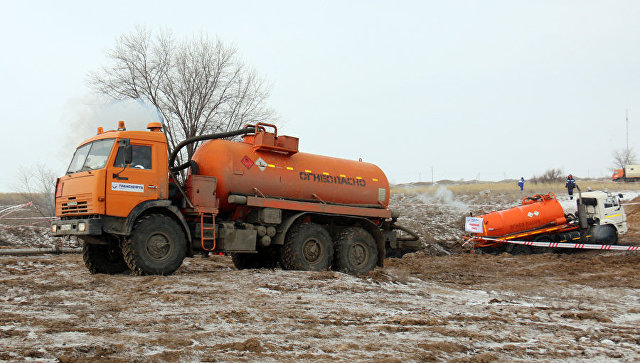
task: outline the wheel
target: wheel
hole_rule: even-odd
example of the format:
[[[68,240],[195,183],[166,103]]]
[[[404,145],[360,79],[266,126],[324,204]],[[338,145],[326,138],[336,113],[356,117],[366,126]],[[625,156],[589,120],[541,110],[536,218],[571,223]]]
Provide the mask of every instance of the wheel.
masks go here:
[[[319,271],[326,270],[330,267],[333,254],[332,242],[329,234],[326,229],[319,225],[314,223],[303,223],[295,226],[287,233],[287,237],[281,252],[281,261],[284,269],[291,270],[296,270]]]
[[[534,246],[535,247],[528,246],[524,246],[530,248],[531,253],[536,254],[540,254],[549,252],[550,253],[556,252],[559,248],[542,247]],[[535,242],[541,242],[548,243],[553,242],[553,238],[548,235],[543,235],[534,239]]]
[[[333,269],[339,271],[352,274],[364,274],[374,269],[378,258],[378,253],[375,241],[372,235],[362,228],[350,227],[341,232],[336,242],[335,249]]]
[[[101,245],[103,244],[90,244],[84,241],[83,248],[83,261],[88,270],[93,274],[117,274],[130,270],[124,259],[122,251],[117,244]]]
[[[258,251],[258,253],[235,253],[231,254],[234,265],[238,270],[245,269],[267,268],[272,269],[277,267],[278,263],[278,257],[277,250],[272,246],[268,248]]]
[[[592,234],[592,240],[594,244],[605,244],[603,245],[613,244],[617,243],[618,239],[618,235],[617,231],[615,227],[611,225],[598,225],[594,227]]]
[[[159,214],[150,214],[139,219],[134,226],[132,232],[123,245],[123,252],[126,263],[133,272],[139,275],[169,275],[179,268],[186,254],[186,240],[181,228],[176,221],[167,216]]]

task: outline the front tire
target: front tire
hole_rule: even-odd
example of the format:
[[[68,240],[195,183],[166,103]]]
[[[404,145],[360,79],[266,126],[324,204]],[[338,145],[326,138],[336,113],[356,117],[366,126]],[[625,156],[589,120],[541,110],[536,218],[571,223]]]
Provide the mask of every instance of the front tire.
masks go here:
[[[167,216],[159,214],[151,214],[143,217],[136,222],[132,232],[123,245],[123,251],[125,260],[130,269],[137,275],[168,275],[176,271],[182,263],[186,255],[186,240],[183,231],[175,220]]]
[[[618,235],[617,231],[615,227],[611,225],[596,225],[592,233],[593,238],[592,239],[594,244],[608,245],[617,243],[618,239]]]
[[[281,252],[283,269],[292,270],[321,271],[329,269],[333,254],[333,248],[331,238],[326,229],[319,225],[314,223],[302,223],[292,228],[287,235],[287,238]]]
[[[122,251],[117,244],[101,245],[103,244],[90,244],[84,241],[83,248],[83,260],[85,265],[91,274],[115,274],[122,273],[130,269],[129,268],[124,259]]]
[[[364,274],[374,269],[378,258],[378,253],[375,241],[372,235],[362,228],[350,227],[341,232],[336,242],[336,246],[334,260],[334,270],[352,274]]]

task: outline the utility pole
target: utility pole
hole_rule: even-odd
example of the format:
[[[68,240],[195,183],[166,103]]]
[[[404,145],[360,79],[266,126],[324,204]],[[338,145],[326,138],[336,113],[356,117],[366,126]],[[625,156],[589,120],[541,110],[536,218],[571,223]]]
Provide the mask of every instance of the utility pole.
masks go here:
[[[626,109],[626,149],[628,154],[629,146],[629,139],[628,132],[629,124],[628,113],[628,109]]]
[[[434,183],[434,174],[433,165],[431,168],[432,186]]]

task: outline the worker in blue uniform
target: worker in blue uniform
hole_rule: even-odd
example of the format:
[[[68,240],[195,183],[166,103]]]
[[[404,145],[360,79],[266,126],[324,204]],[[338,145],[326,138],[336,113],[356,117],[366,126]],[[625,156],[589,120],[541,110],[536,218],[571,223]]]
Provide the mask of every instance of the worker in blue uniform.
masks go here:
[[[565,186],[567,188],[571,201],[573,198],[573,190],[576,186],[576,184],[575,180],[571,174],[569,174],[566,181]]]

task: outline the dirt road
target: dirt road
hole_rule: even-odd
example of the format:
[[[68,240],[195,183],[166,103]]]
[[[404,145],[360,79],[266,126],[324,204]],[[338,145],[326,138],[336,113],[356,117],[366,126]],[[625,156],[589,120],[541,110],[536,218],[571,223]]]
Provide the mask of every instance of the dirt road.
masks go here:
[[[425,251],[386,261],[386,267],[358,277],[332,272],[303,272],[276,270],[235,270],[228,256],[188,259],[173,276],[89,275],[79,255],[57,255],[26,257],[0,257],[0,361],[78,362],[121,361],[165,362],[188,361],[332,362],[337,361],[407,362],[436,361],[473,362],[506,361],[640,361],[640,253],[589,252],[522,256],[468,254],[461,246],[461,228],[466,206],[502,208],[516,201],[497,194],[456,196],[438,200],[397,194],[391,202],[403,213],[403,224],[419,231],[428,245]],[[44,246],[54,244],[27,230],[8,235],[7,228],[1,238],[7,246]],[[628,208],[630,231],[620,243],[638,244],[640,236],[640,206],[633,205]]]
[[[623,256],[613,253],[517,256],[463,255],[440,257],[416,254],[388,260],[388,266],[361,277],[331,272],[300,272],[276,270],[234,270],[228,257],[190,258],[174,276],[159,277],[89,275],[78,255],[0,258],[0,359],[8,361],[24,360],[73,362],[78,361],[343,361],[358,360],[390,362],[448,360],[467,362],[540,359],[550,361],[593,359],[604,361],[613,358],[629,361],[640,360],[640,256]]]

